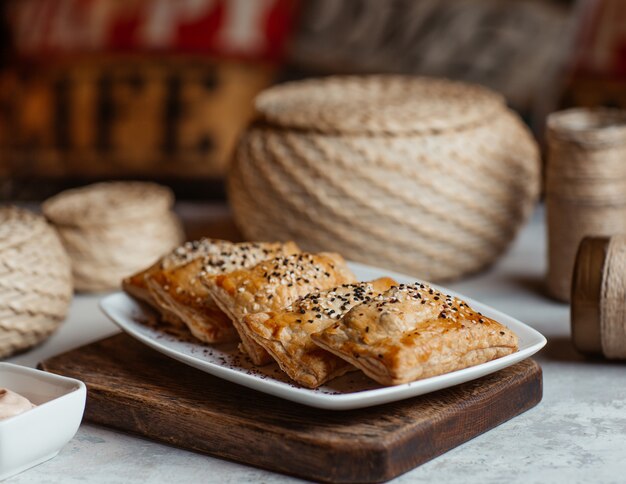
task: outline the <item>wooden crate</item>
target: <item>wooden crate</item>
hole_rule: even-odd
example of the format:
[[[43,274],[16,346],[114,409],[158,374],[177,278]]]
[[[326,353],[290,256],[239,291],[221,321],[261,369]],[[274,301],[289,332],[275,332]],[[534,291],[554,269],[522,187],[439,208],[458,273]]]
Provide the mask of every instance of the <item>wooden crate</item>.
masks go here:
[[[238,61],[214,61],[201,56],[168,57],[134,56],[95,58],[82,57],[14,67],[0,75],[0,179],[9,180],[48,179],[87,179],[120,178],[183,179],[220,178],[224,173],[236,138],[253,113],[252,101],[256,93],[271,82],[275,69],[268,64]]]

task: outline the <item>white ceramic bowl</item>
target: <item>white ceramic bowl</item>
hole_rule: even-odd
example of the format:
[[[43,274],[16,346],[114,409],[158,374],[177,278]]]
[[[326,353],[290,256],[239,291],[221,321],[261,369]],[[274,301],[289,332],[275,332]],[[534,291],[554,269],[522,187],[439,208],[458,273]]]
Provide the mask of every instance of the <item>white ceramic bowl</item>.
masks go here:
[[[6,363],[0,363],[0,387],[7,388],[29,399],[36,407],[22,414],[0,421],[0,481],[56,456],[63,446],[68,443],[75,434],[81,422],[84,410],[86,397],[86,388],[83,382],[34,369]]]

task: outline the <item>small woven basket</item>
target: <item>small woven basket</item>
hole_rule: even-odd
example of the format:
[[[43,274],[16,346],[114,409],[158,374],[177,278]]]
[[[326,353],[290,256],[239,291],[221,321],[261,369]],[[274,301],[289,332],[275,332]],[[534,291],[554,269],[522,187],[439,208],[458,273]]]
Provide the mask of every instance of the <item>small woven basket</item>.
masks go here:
[[[529,131],[497,94],[477,86],[436,79],[395,76],[368,76],[364,77],[333,77],[279,85],[264,92],[255,101],[260,120],[249,127],[240,141],[229,176],[229,196],[237,224],[248,239],[296,240],[305,250],[332,250],[358,261],[410,273],[429,280],[450,280],[489,266],[505,250],[534,205],[540,186],[540,162],[538,149]]]
[[[4,206],[0,208],[0,359],[19,351],[24,350],[41,342],[57,329],[66,316],[70,305],[72,294],[72,283],[70,262],[55,231],[46,222],[44,218],[22,209]]]
[[[183,235],[180,223],[172,211],[173,195],[169,189],[152,183],[128,182],[112,182],[96,184],[63,192],[46,201],[43,206],[44,215],[54,224],[71,259],[75,290],[93,292],[116,289],[123,278],[151,264],[162,255],[182,243]]]

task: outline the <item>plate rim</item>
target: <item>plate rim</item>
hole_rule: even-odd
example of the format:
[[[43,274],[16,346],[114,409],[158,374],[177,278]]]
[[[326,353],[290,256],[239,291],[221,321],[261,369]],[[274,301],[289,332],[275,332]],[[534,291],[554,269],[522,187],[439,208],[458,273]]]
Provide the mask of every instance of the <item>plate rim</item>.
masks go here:
[[[143,309],[143,305],[122,291],[118,291],[99,299],[99,309],[124,332],[149,347],[171,358],[222,379],[268,394],[308,406],[329,410],[347,410],[374,406],[414,397],[460,384],[491,374],[513,365],[531,356],[541,350],[547,343],[545,336],[535,329],[519,320],[483,303],[442,286],[418,279],[408,275],[356,262],[348,261],[350,268],[357,271],[377,273],[379,278],[383,274],[388,277],[422,282],[464,300],[473,307],[479,306],[481,311],[495,315],[494,319],[504,320],[522,328],[531,342],[528,346],[509,355],[477,365],[409,383],[342,394],[330,394],[316,393],[310,389],[298,387],[270,379],[264,379],[193,356],[181,352],[168,346],[162,342],[143,334],[132,327],[136,322],[119,321],[115,313],[120,301],[125,299],[124,304],[132,303]],[[434,387],[422,392],[418,391],[422,387]]]

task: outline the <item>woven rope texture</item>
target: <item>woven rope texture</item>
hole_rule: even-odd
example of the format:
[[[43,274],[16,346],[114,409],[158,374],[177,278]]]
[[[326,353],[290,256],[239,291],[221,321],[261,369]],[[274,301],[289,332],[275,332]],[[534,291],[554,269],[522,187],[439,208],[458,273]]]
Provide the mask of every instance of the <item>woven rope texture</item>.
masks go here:
[[[504,251],[533,207],[539,188],[539,158],[536,143],[518,118],[504,106],[499,97],[481,88],[456,83],[403,77],[397,82],[408,99],[404,105],[399,102],[398,89],[390,91],[392,109],[385,109],[385,83],[394,85],[393,77],[362,78],[365,88],[355,89],[359,78],[348,77],[345,98],[341,96],[341,78],[287,84],[288,102],[281,98],[280,85],[261,95],[257,104],[265,121],[252,125],[242,137],[229,176],[229,195],[236,222],[246,237],[253,240],[296,240],[306,251],[337,250],[348,258],[409,273],[430,280],[454,279],[488,266]],[[412,129],[398,128],[389,113],[395,113]],[[320,122],[323,110],[309,106],[321,98],[328,113]],[[357,133],[359,111],[367,129]],[[376,102],[369,106],[371,90],[376,90]],[[293,128],[289,125],[292,115],[297,118]],[[344,118],[348,132],[342,132]],[[427,107],[418,108],[422,100]]]
[[[72,280],[69,260],[54,229],[47,225],[44,218],[22,209],[11,207],[0,207],[0,359],[19,351],[24,350],[41,342],[57,329],[66,316],[72,298]]]
[[[573,109],[552,114],[548,120],[549,157],[546,177],[546,204],[547,208],[549,264],[547,280],[550,293],[559,300],[568,301],[570,297],[570,289],[576,252],[580,241],[586,236],[608,236],[619,233],[626,233],[626,142],[626,112],[607,109]]]
[[[62,193],[44,203],[44,213],[55,226],[71,259],[75,290],[93,292],[110,290],[118,288],[123,278],[151,264],[162,255],[182,243],[183,237],[180,223],[171,210],[173,196],[167,188],[148,183],[128,182],[98,184]]]

